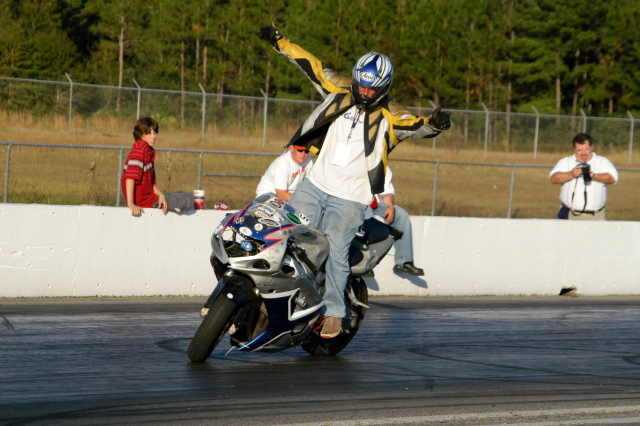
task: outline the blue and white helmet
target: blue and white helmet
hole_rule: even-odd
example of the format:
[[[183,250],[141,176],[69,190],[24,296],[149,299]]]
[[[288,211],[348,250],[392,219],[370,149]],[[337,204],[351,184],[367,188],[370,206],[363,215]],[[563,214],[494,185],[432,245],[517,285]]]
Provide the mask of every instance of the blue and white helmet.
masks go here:
[[[386,97],[390,89],[393,79],[393,66],[389,58],[382,54],[372,51],[358,59],[353,68],[352,75],[352,93],[356,101],[356,103],[364,107],[371,107],[376,105]],[[375,94],[370,97],[359,95],[358,86],[375,90]]]

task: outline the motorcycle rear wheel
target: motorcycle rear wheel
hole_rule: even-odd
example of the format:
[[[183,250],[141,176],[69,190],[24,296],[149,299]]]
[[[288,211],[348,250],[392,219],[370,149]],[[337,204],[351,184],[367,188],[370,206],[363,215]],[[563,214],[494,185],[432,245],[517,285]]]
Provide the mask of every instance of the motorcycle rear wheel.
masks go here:
[[[235,301],[231,300],[223,294],[219,294],[211,306],[207,315],[203,320],[191,341],[187,351],[187,355],[192,362],[199,363],[206,361],[227,331],[233,319],[233,313],[237,305]]]
[[[329,339],[321,338],[319,330],[311,334],[308,342],[301,344],[301,346],[305,351],[314,356],[332,356],[337,354],[343,350],[352,340],[359,329],[362,323],[367,309],[362,306],[355,306],[351,304],[349,300],[345,298],[349,310],[355,314],[354,323],[348,327],[348,333],[344,332],[333,338]],[[368,291],[364,281],[360,278],[352,278],[351,283],[354,293],[357,299],[364,304],[368,304]],[[347,319],[343,321],[351,321],[351,317]]]

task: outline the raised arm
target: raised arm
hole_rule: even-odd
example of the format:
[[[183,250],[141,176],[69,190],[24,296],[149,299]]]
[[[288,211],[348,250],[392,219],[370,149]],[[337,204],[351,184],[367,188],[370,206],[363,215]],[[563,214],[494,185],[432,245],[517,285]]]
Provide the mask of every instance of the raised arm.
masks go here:
[[[389,117],[387,117],[390,124],[394,138],[394,144],[409,138],[419,139],[436,137],[443,131],[449,129],[451,125],[450,114],[448,111],[441,111],[441,107],[436,107],[432,114],[428,117],[416,116],[403,106],[393,101],[388,104]]]
[[[270,43],[278,53],[282,54],[307,76],[316,90],[324,97],[333,93],[339,93],[350,92],[351,78],[347,76],[337,73],[327,67],[316,57],[304,49],[283,36],[276,28],[270,25],[260,27],[260,38]]]

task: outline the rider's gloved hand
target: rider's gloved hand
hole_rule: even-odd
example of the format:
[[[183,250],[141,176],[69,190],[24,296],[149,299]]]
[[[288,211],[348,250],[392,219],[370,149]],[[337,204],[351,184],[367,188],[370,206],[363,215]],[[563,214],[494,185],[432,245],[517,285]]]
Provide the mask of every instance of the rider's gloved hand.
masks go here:
[[[281,33],[274,26],[270,25],[261,26],[259,34],[260,39],[265,40],[272,44],[273,46],[277,46],[277,41],[281,39],[282,37]]]
[[[446,130],[450,128],[451,124],[450,116],[450,112],[446,111],[441,111],[440,106],[436,107],[428,121],[429,125],[439,130]]]

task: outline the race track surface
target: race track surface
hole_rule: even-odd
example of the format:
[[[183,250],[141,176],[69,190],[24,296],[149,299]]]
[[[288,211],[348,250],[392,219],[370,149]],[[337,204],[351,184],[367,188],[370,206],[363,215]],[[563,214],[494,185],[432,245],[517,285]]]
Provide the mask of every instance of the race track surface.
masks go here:
[[[205,364],[192,364],[185,351],[202,318],[197,315],[203,299],[136,300],[3,301],[0,305],[0,425],[113,425],[117,424],[246,425],[304,424],[308,425],[455,424],[493,425],[498,424],[640,424],[640,310],[638,297],[610,298],[552,297],[548,298],[373,298],[361,331],[341,354],[332,358],[312,357],[299,348],[273,354],[228,352],[229,345],[227,336]]]

